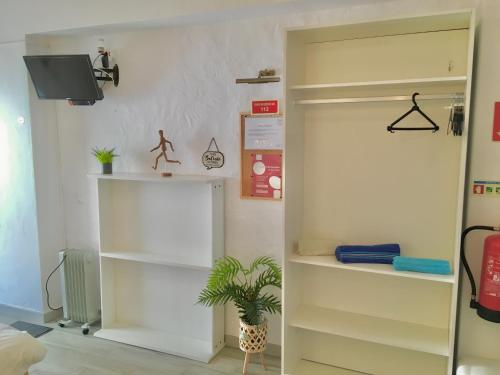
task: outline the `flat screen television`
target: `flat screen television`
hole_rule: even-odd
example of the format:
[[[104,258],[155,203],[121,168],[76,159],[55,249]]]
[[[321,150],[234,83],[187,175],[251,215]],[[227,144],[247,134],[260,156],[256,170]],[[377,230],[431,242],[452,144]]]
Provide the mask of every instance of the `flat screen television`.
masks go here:
[[[89,55],[34,55],[32,56],[24,56],[24,60],[39,98],[46,99],[81,100],[88,101],[103,100],[103,92],[99,87],[97,82]]]

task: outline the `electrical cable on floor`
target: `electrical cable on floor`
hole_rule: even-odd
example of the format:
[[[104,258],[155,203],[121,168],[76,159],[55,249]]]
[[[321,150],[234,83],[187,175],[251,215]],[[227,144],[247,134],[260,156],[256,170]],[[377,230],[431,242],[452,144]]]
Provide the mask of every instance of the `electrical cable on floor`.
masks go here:
[[[60,267],[64,262],[66,258],[66,255],[64,255],[62,260],[61,261],[57,266],[49,275],[47,278],[45,285],[46,294],[46,298],[47,304],[50,310],[56,311],[61,309],[63,308],[62,306],[57,308],[55,308],[51,307],[50,302],[50,296],[48,288],[48,283],[51,277]]]

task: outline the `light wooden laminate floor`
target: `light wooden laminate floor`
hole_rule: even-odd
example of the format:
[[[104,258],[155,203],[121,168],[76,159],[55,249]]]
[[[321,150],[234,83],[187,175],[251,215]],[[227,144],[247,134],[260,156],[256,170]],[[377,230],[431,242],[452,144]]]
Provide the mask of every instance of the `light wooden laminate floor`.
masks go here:
[[[88,336],[82,335],[79,327],[67,328],[59,328],[55,323],[48,323],[54,330],[38,339],[49,349],[45,360],[30,369],[30,375],[152,375],[190,375],[194,374],[211,375],[226,375],[241,374],[244,356],[242,352],[234,348],[224,348],[219,355],[207,364],[178,357],[109,341],[93,337],[94,327]],[[264,371],[258,362],[258,356],[255,355],[248,370],[248,375],[271,375],[280,373],[280,362],[278,358],[266,356],[268,370]],[[9,324],[16,320],[9,317],[0,316],[0,322]]]

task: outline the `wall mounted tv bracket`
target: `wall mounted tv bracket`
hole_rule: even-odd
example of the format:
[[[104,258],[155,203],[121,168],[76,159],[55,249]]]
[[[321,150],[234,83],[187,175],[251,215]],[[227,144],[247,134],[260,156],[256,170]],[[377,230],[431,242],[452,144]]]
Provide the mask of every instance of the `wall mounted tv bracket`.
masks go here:
[[[115,64],[113,68],[109,69],[110,56],[110,52],[105,49],[104,44],[104,40],[100,38],[99,43],[100,43],[97,49],[98,51],[98,55],[101,59],[102,68],[94,68],[94,73],[101,73],[100,76],[96,76],[96,80],[101,81],[113,81],[115,87],[117,87],[119,83],[119,70],[118,65]],[[101,75],[105,72],[105,76]],[[94,60],[94,65],[96,60]]]
[[[119,69],[116,63],[113,68],[93,68],[94,73],[96,81],[112,81],[115,87],[117,87],[119,83]],[[85,106],[94,105],[97,100],[68,100],[69,104],[73,106]],[[100,73],[100,76],[96,75],[96,73]]]
[[[103,76],[97,76],[96,74],[96,80],[101,81],[111,81],[113,82],[115,87],[117,87],[119,83],[119,69],[117,64],[116,64],[111,68],[104,67],[102,68],[94,68],[94,73],[105,73],[105,75]]]

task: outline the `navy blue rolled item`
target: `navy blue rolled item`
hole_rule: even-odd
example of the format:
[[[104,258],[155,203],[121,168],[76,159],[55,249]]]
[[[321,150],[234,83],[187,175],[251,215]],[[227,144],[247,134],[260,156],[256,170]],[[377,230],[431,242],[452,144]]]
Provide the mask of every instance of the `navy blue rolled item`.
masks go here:
[[[398,255],[400,254],[400,248],[399,244],[393,243],[388,244],[368,245],[341,245],[336,248],[336,253],[376,253],[394,253]]]
[[[400,255],[400,248],[399,244],[381,244],[377,245],[342,245],[337,247],[335,253],[337,260],[344,263],[371,263],[392,264],[393,257]]]
[[[393,264],[395,271],[410,271],[415,272],[448,275],[452,273],[450,263],[446,260],[436,259],[422,258],[418,258],[404,257],[398,256],[394,258]]]
[[[359,255],[346,254],[344,255],[338,255],[336,259],[343,263],[363,263],[386,264],[392,264],[393,258],[397,255],[393,254],[383,255],[376,256],[372,254],[364,255],[359,254]]]

